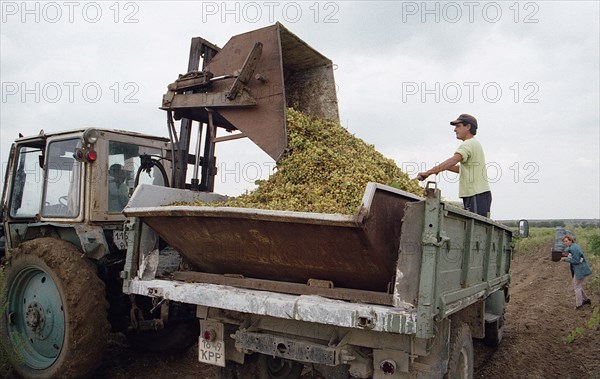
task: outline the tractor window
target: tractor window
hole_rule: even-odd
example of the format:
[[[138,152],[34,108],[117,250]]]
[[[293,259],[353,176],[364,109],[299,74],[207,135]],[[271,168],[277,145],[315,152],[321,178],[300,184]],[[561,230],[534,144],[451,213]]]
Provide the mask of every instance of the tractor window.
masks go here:
[[[17,170],[15,174],[10,209],[10,216],[18,218],[22,217],[27,218],[34,217],[39,211],[41,196],[40,196],[42,184],[42,171],[40,165],[42,154],[42,149],[31,147],[21,147],[19,151],[17,166]]]
[[[161,149],[143,146],[113,141],[109,141],[108,178],[108,212],[121,212],[127,203],[132,192],[135,186],[136,176],[141,165],[141,155],[146,155],[157,156],[161,154]],[[139,183],[164,186],[166,181],[160,171],[154,167],[148,172],[143,171],[137,176]]]
[[[81,147],[81,139],[70,139],[68,140],[56,141],[48,144],[45,172],[45,186],[42,211],[42,216],[47,217],[77,217],[79,214],[80,202],[80,180],[82,163],[77,161],[72,157],[77,147]]]

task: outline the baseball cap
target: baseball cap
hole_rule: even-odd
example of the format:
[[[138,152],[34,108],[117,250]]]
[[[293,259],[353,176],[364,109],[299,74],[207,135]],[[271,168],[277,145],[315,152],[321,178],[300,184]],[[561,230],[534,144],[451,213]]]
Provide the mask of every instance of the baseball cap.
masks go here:
[[[451,125],[455,125],[459,123],[468,124],[478,127],[476,118],[474,116],[467,114],[462,114],[455,120],[450,122]]]

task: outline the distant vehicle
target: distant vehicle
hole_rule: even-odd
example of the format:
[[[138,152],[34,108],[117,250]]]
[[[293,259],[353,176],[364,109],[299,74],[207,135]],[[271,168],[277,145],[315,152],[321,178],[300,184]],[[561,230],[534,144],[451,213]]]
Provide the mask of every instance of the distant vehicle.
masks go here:
[[[565,248],[564,244],[562,240],[564,236],[569,235],[575,236],[570,231],[561,226],[557,226],[555,229],[555,234],[554,241],[551,252],[552,261],[556,262],[560,260]]]

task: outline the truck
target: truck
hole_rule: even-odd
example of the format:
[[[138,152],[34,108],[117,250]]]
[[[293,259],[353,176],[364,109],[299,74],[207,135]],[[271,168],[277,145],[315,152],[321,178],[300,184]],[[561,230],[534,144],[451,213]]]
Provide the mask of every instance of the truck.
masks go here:
[[[25,378],[86,377],[97,368],[110,331],[126,333],[134,346],[155,351],[174,351],[198,345],[198,361],[217,366],[219,376],[229,378],[298,378],[309,369],[327,378],[470,378],[473,374],[473,337],[497,347],[503,337],[505,304],[509,300],[510,262],[513,249],[511,229],[490,219],[468,212],[444,201],[435,183],[427,183],[424,198],[378,183],[368,183],[357,213],[349,215],[223,207],[218,202],[226,198],[214,192],[217,143],[247,137],[276,161],[285,153],[287,144],[286,110],[291,107],[318,118],[339,119],[332,62],[279,23],[233,37],[221,48],[199,37],[193,38],[187,72],[168,86],[160,107],[166,111],[168,138],[110,129],[87,128],[18,138],[11,147],[2,196],[2,216],[6,255],[3,270],[4,300],[0,322],[2,342],[18,375]],[[190,149],[194,128],[197,133],[194,149]],[[525,222],[518,229],[526,234]],[[174,121],[181,120],[178,132]]]

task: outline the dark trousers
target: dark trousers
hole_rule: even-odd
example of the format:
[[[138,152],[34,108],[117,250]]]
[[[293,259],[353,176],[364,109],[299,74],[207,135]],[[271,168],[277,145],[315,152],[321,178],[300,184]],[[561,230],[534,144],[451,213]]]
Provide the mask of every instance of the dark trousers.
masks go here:
[[[463,197],[463,204],[465,209],[474,213],[476,213],[485,217],[489,217],[490,209],[491,208],[492,196],[490,191],[486,192],[467,197]]]

